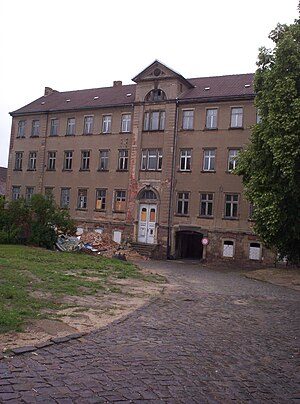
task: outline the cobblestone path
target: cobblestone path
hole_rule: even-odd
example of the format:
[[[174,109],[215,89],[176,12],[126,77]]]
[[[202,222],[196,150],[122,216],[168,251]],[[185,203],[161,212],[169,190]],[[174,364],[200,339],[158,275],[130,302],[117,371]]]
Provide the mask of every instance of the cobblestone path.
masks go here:
[[[146,262],[142,265],[154,270],[167,277],[170,283],[164,294],[122,321],[116,322],[102,329],[79,338],[51,345],[0,360],[0,403],[56,403],[60,404],[79,403],[227,403],[300,403],[299,378],[299,341],[300,331],[299,310],[300,294],[292,290],[243,278],[236,271],[204,269],[199,265],[176,262]]]

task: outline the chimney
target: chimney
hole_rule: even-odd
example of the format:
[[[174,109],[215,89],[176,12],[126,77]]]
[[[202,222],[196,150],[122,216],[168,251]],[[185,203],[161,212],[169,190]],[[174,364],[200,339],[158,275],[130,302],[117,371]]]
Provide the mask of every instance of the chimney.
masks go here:
[[[56,92],[56,90],[55,90],[50,87],[45,87],[44,94],[44,96],[47,96],[53,93],[54,92]]]
[[[113,81],[113,87],[117,87],[122,86],[122,81]]]

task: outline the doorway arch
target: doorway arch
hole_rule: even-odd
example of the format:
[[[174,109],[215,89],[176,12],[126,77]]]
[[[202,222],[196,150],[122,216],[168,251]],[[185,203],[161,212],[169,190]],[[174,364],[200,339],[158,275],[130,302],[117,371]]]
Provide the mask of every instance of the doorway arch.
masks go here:
[[[190,230],[183,230],[176,233],[176,241],[175,245],[176,251],[176,257],[184,259],[203,259],[203,247],[202,242],[203,234],[199,232]]]

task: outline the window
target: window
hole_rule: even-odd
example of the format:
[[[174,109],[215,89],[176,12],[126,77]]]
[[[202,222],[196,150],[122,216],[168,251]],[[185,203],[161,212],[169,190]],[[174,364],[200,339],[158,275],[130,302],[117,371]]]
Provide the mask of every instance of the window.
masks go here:
[[[47,170],[55,170],[56,160],[56,152],[54,151],[50,151],[52,152],[48,152],[48,157]]]
[[[79,189],[78,191],[77,208],[80,209],[86,209],[87,207],[87,189]]]
[[[22,120],[18,122],[17,137],[17,138],[21,138],[25,137],[25,123],[26,121],[24,120]]]
[[[226,194],[225,197],[225,218],[236,219],[238,216],[238,209],[239,195],[237,194]]]
[[[34,188],[32,187],[26,187],[25,199],[28,203],[31,200],[34,193]]]
[[[37,170],[36,169],[37,156],[37,152],[29,152],[28,166],[28,170],[33,171]]]
[[[12,189],[12,200],[16,200],[20,198],[21,196],[21,187],[19,186],[13,186]]]
[[[237,164],[237,158],[239,153],[239,149],[229,149],[228,154],[228,171],[231,171],[235,169]]]
[[[194,127],[194,110],[183,110],[183,117],[182,128],[185,130],[192,130]]]
[[[223,257],[225,257],[232,258],[234,255],[234,242],[230,240],[224,240],[223,243]]]
[[[239,107],[235,107],[231,109],[231,122],[230,127],[233,128],[241,128],[243,125],[243,108]]]
[[[126,191],[121,190],[117,190],[116,192],[115,190],[115,194],[114,209],[116,211],[125,211],[126,207]]]
[[[262,119],[259,109],[258,111],[257,109],[256,114],[256,124],[257,124],[261,123]]]
[[[161,170],[162,168],[162,149],[144,149],[142,151],[141,166],[141,170],[147,170],[154,171]]]
[[[90,151],[82,151],[81,154],[81,167],[80,169],[84,171],[89,170],[90,164]]]
[[[180,171],[190,171],[191,169],[191,149],[185,149],[180,151]]]
[[[122,133],[126,133],[131,132],[131,114],[122,114],[121,121],[121,131]]]
[[[156,193],[155,195],[154,191],[150,190],[144,190],[140,196],[139,200],[156,200],[157,198]]]
[[[104,170],[102,171],[108,170],[109,152],[108,150],[100,150],[99,166],[99,170]]]
[[[102,133],[111,133],[112,127],[112,116],[110,115],[103,115],[102,122]]]
[[[118,165],[118,170],[123,170],[121,171],[128,170],[128,150],[119,150]]]
[[[73,152],[71,151],[65,151],[64,154],[64,160],[63,169],[66,170],[72,170],[72,164],[73,156]]]
[[[203,171],[214,171],[215,169],[215,156],[216,152],[215,149],[206,149],[208,150],[204,150],[203,163]]]
[[[33,120],[32,123],[32,127],[31,136],[34,137],[39,136],[40,123],[39,120]]]
[[[70,188],[61,188],[60,206],[62,208],[69,208],[70,202]]]
[[[152,102],[157,102],[162,101],[166,99],[166,95],[163,90],[159,89],[153,89],[146,95],[145,100],[145,101]]]
[[[53,199],[54,196],[53,193],[54,188],[52,187],[45,187],[45,197],[48,201],[49,200]]]
[[[152,111],[150,112],[145,112],[144,117],[144,131],[163,131],[165,128],[165,111]]]
[[[69,135],[75,135],[75,118],[68,118],[67,123],[67,129],[66,134]]]
[[[200,196],[200,216],[207,217],[212,217],[213,215],[213,193],[201,193]]]
[[[179,192],[177,195],[177,214],[180,215],[186,215],[188,214],[189,200],[189,193],[187,192]]]
[[[14,169],[19,171],[22,170],[22,164],[23,156],[23,152],[16,152],[15,155],[15,165]]]
[[[95,209],[98,210],[105,210],[106,208],[106,190],[104,189],[97,189],[96,192],[96,204]]]
[[[58,134],[58,130],[59,120],[55,118],[53,118],[52,120],[51,118],[50,131],[50,136],[57,136]]]
[[[260,260],[261,258],[261,244],[257,242],[251,242],[249,246],[249,259],[252,260]]]
[[[84,117],[84,129],[83,133],[86,135],[94,133],[93,132],[93,116],[88,116]]]
[[[218,110],[215,108],[211,108],[206,110],[206,129],[216,129],[217,127],[217,122]]]
[[[254,204],[250,203],[249,206],[249,220],[254,220],[255,207]]]

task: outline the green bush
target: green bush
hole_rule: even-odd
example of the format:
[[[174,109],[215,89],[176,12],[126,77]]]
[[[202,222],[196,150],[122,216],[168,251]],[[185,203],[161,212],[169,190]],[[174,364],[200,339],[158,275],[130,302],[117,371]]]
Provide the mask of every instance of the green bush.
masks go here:
[[[76,229],[74,222],[66,209],[61,209],[55,205],[54,198],[45,198],[42,194],[37,194],[32,197],[30,202],[26,201],[22,198],[7,203],[3,200],[0,200],[0,243],[3,244],[27,244],[31,244],[42,247],[51,248],[56,241],[58,232],[73,234]]]

